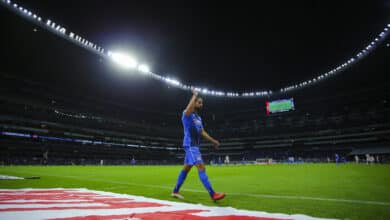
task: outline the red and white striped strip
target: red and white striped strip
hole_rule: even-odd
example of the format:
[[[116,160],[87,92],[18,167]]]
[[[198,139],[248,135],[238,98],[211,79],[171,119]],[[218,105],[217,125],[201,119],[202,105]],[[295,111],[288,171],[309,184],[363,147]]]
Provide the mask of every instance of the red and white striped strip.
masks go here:
[[[191,204],[166,201],[142,197],[119,194],[83,189],[20,189],[16,190],[0,190],[0,219],[19,219],[40,220],[44,219],[61,220],[81,220],[100,219],[109,220],[120,219],[147,220],[151,219],[168,220],[174,219],[215,220],[220,220],[224,219],[233,220],[278,220],[285,219],[308,220],[318,220],[318,218],[302,215],[273,214],[264,212],[240,210],[228,207],[211,207],[200,205]]]

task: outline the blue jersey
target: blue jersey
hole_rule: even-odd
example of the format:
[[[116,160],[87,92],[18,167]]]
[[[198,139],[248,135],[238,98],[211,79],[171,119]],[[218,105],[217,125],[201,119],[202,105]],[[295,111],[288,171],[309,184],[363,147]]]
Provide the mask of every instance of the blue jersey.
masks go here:
[[[182,117],[182,122],[184,130],[184,133],[183,146],[187,146],[189,147],[196,146],[200,147],[200,143],[201,131],[203,127],[201,117],[195,113],[192,113],[188,116],[186,116],[185,112],[183,112]]]

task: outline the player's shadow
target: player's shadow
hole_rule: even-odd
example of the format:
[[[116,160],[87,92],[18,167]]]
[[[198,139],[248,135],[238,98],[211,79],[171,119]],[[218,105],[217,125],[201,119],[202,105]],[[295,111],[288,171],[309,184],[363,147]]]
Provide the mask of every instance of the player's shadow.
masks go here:
[[[193,195],[191,194],[187,194],[184,199],[175,198],[171,198],[170,201],[180,202],[194,204],[198,204],[208,206],[212,206],[225,207],[233,205],[229,203],[229,198],[225,198],[221,200],[215,201],[208,200],[210,201],[208,201],[204,199],[204,196]]]

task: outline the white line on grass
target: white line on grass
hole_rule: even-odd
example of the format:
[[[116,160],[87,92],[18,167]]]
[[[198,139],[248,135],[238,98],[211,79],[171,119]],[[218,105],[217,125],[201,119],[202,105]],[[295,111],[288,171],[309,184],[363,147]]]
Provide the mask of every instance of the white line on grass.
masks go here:
[[[316,197],[298,196],[279,195],[259,194],[237,193],[231,192],[224,192],[228,195],[260,198],[280,199],[301,200],[323,201],[336,202],[347,203],[360,204],[377,205],[390,206],[390,202],[358,200],[347,199],[327,198]],[[99,180],[95,178],[82,178],[78,176],[51,175],[44,174],[47,176],[56,177],[71,178],[69,179],[87,180],[97,182],[102,182],[116,184],[145,187],[148,188],[155,188],[173,190],[173,186],[154,185],[150,184],[141,184],[126,182],[107,180]],[[205,190],[191,189],[185,188],[180,191],[196,192],[199,193],[209,193]],[[110,190],[114,189],[125,188],[116,186],[114,187],[110,187],[102,188]],[[25,173],[37,175],[38,174],[34,172],[30,172],[22,171],[22,172],[16,171],[12,172]]]

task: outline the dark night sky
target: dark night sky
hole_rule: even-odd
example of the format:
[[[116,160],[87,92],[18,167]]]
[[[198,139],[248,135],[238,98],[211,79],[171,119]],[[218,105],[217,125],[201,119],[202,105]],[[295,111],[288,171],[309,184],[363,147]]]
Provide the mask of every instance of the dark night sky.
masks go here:
[[[47,1],[17,1],[44,17],[49,18],[107,49],[128,51],[150,64],[153,71],[163,75],[173,76],[186,83],[212,88],[227,90],[231,88],[241,90],[246,88],[277,89],[295,82],[307,79],[324,72],[339,64],[359,50],[377,35],[382,28],[389,22],[390,0],[374,1],[255,1],[251,3],[242,1],[229,4],[224,1],[212,3],[205,1],[190,2],[146,1],[98,1],[94,0],[76,1]],[[81,90],[98,90],[102,93],[128,93],[127,88],[131,87],[141,92],[150,90],[149,86],[160,87],[136,76],[127,76],[113,65],[43,30],[32,31],[35,26],[4,9],[0,8],[2,71],[43,82]]]

